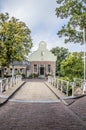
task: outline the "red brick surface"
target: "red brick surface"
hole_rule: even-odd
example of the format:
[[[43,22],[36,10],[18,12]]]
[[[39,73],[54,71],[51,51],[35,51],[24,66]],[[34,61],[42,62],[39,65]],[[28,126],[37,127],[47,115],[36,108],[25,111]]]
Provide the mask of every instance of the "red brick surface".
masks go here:
[[[72,104],[69,106],[65,106],[62,102],[54,103],[25,103],[19,102],[21,103],[13,102],[9,102],[0,107],[0,130],[86,130],[86,95],[85,97],[78,99]],[[35,82],[39,82],[37,79]],[[29,81],[32,82],[35,80],[33,80]],[[41,83],[42,81],[41,79],[40,81]],[[22,89],[18,90],[21,91],[21,90]]]
[[[70,106],[69,107],[80,119],[84,121],[85,125],[86,123],[86,96],[84,97],[83,97],[79,99],[77,99],[75,103],[74,103]]]
[[[73,112],[66,106],[61,103],[18,103],[8,102],[8,103],[1,107],[0,110],[0,130],[86,130],[86,127],[82,120]],[[70,107],[71,109],[71,106]]]
[[[48,64],[52,65],[51,66],[51,73],[50,71],[51,75],[55,75],[55,62],[49,61],[32,61],[30,64],[31,73],[34,73],[34,64],[37,64],[37,72],[40,76],[40,65],[44,65],[44,75],[48,74],[49,73],[48,70]]]

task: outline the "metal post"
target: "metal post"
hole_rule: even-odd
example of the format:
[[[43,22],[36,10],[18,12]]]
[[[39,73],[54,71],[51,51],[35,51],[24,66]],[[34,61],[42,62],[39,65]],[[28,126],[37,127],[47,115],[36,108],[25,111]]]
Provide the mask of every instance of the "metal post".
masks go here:
[[[85,38],[85,27],[83,30],[83,36],[84,48],[84,82],[86,79],[86,53],[85,55],[86,51],[86,47]]]
[[[86,90],[86,43],[85,34],[86,28],[84,28],[83,31],[83,37],[84,49],[84,77],[83,90],[83,94]]]

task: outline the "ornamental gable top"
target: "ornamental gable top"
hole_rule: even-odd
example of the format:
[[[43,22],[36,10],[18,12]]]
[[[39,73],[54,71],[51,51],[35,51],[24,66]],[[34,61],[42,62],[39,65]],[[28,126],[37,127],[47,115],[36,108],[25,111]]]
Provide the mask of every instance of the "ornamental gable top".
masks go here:
[[[42,40],[39,44],[39,47],[36,52],[35,50],[29,57],[29,61],[54,61],[55,63],[56,59],[56,55],[55,57],[54,54],[47,49],[47,44],[43,41]]]

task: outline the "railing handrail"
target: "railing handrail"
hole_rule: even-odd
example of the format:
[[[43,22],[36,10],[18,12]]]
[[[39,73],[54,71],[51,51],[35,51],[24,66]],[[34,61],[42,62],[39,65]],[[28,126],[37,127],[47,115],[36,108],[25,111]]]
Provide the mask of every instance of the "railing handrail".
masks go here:
[[[78,87],[82,88],[83,79],[79,78],[73,78],[76,79],[72,82],[69,82],[69,81],[57,78],[56,79],[57,80],[54,80],[54,78],[51,76],[49,76],[48,79],[49,82],[54,85],[54,84],[57,84],[57,88],[61,90],[62,92],[65,91],[68,97],[69,91],[69,89],[72,89],[72,94],[71,92],[72,96],[74,96],[75,90],[74,91],[75,87],[77,90],[76,86],[77,87],[76,83],[77,85],[77,80],[80,80],[80,82],[78,81],[80,85]],[[55,81],[55,83],[53,82]],[[75,82],[74,83],[74,81],[75,81]]]
[[[11,78],[13,77],[3,78],[5,79],[0,79],[0,91],[1,93],[6,90],[10,88],[11,86],[12,88],[15,84],[19,84],[21,82],[22,76],[20,75],[16,75],[18,76]]]

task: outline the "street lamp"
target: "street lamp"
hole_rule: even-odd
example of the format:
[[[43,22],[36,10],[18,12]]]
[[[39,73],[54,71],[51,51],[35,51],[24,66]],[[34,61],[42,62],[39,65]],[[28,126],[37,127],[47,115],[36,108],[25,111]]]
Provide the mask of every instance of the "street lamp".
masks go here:
[[[86,91],[86,38],[85,40],[86,36],[85,35],[86,31],[85,33],[86,29],[85,27],[83,30],[83,37],[84,49],[84,80],[83,89],[83,93],[85,93]]]

